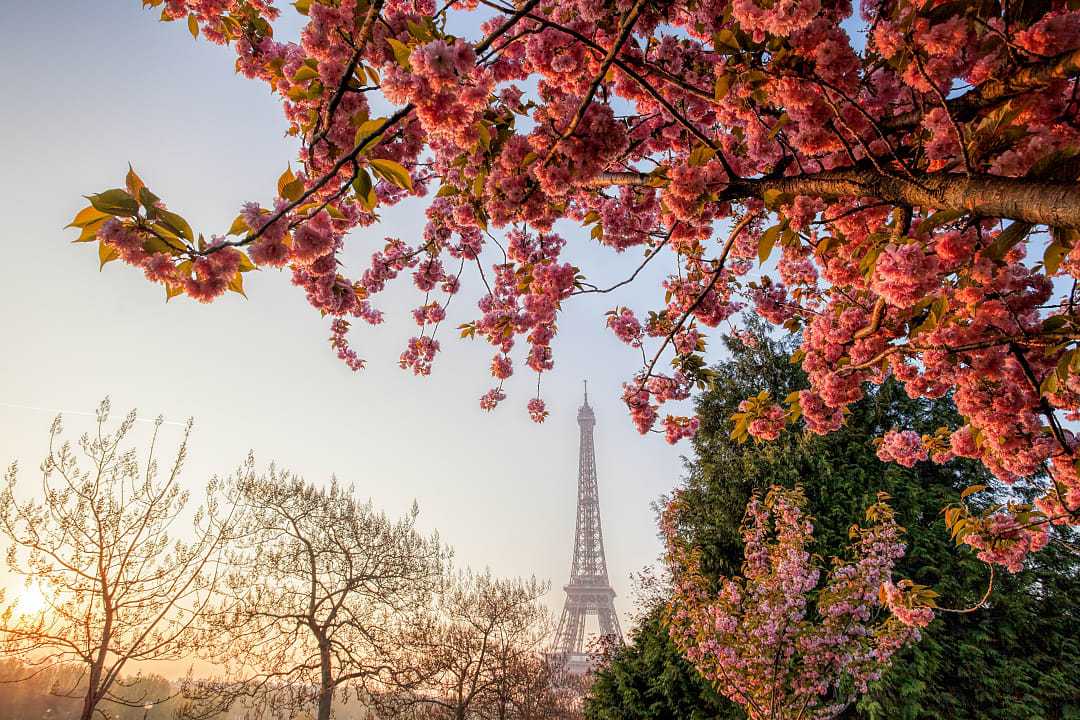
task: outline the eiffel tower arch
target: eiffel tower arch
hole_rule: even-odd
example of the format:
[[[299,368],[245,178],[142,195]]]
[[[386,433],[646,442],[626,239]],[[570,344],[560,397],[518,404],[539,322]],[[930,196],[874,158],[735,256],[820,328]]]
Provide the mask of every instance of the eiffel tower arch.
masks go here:
[[[565,666],[570,672],[582,674],[588,670],[589,658],[585,645],[585,627],[587,618],[591,616],[597,619],[601,635],[611,636],[617,643],[622,644],[623,637],[614,605],[615,593],[610,584],[606,562],[600,515],[593,432],[595,425],[595,416],[588,400],[586,385],[584,403],[579,409],[577,417],[580,430],[578,491],[576,525],[570,579],[564,587],[566,598],[553,646],[554,652],[563,659]]]

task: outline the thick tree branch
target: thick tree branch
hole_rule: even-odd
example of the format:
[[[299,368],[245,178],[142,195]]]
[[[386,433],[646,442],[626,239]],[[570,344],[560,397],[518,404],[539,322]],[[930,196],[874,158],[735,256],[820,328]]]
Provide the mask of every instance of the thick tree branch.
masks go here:
[[[950,173],[933,173],[917,175],[914,180],[884,175],[870,168],[854,168],[778,178],[745,179],[729,184],[720,191],[718,201],[730,201],[763,196],[765,192],[774,190],[785,194],[810,196],[831,200],[866,197],[894,205],[966,212],[979,217],[1000,218],[1067,229],[1080,229],[1080,187],[1075,183],[1055,182],[985,175],[968,176]],[[657,178],[642,173],[625,172],[621,173],[602,173],[587,183],[591,188],[618,185],[648,185]]]
[[[1004,77],[990,79],[969,92],[948,101],[949,114],[959,122],[970,121],[981,111],[1028,92],[1041,89],[1056,80],[1080,77],[1080,49],[1064,53],[1048,61],[1029,65]],[[923,110],[916,109],[893,117],[882,123],[885,130],[899,130],[918,124],[923,116]]]

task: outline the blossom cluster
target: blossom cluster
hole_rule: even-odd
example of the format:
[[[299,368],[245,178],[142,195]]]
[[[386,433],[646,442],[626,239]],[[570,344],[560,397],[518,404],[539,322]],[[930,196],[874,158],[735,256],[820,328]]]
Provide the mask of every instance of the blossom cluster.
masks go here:
[[[1035,504],[1043,526],[1080,520],[1080,484],[1072,435],[1062,422],[1080,416],[1080,320],[1069,281],[1080,278],[1080,208],[1074,164],[1080,153],[1080,11],[1064,0],[1037,6],[868,0],[857,5],[809,0],[677,0],[669,4],[536,0],[481,22],[479,38],[460,37],[447,30],[478,4],[406,0],[365,3],[307,0],[294,6],[307,17],[296,42],[275,38],[276,9],[267,0],[148,0],[168,20],[186,19],[192,33],[235,49],[238,71],[275,92],[300,151],[268,203],[246,203],[226,235],[199,236],[137,179],[95,196],[74,223],[83,241],[97,240],[101,263],[117,259],[137,267],[167,293],[206,302],[243,288],[242,273],[255,267],[283,267],[314,308],[329,318],[333,350],[354,370],[362,364],[346,345],[348,322],[381,323],[378,295],[408,270],[420,296],[412,315],[420,329],[398,358],[402,369],[431,374],[452,299],[471,276],[484,285],[475,319],[460,326],[462,336],[484,338],[496,351],[489,370],[498,384],[481,403],[494,408],[515,366],[540,374],[553,370],[558,316],[587,283],[579,242],[554,224],[577,220],[602,248],[666,262],[653,308],[616,307],[606,325],[646,363],[624,386],[623,397],[635,428],[677,441],[692,436],[698,423],[663,409],[708,378],[703,335],[747,311],[802,335],[798,356],[810,384],[784,407],[771,401],[740,407],[739,435],[768,441],[794,420],[816,434],[835,431],[869,384],[896,377],[912,398],[953,397],[964,422],[927,440],[902,427],[880,439],[879,457],[905,465],[975,458],[1006,484],[1052,472]],[[380,207],[430,195],[423,236],[359,254],[371,261],[348,276],[345,248],[364,241]],[[965,535],[985,557],[1013,566],[1040,543],[1023,528],[986,518],[984,532]],[[845,28],[853,21],[867,28],[865,48]]]
[[[666,510],[662,522],[674,584],[670,608],[672,638],[698,670],[727,697],[744,708],[750,718],[803,717],[825,719],[835,717],[849,704],[848,692],[866,692],[867,684],[879,678],[897,650],[919,638],[917,626],[894,613],[881,618],[883,586],[890,588],[892,567],[905,551],[900,529],[883,495],[867,512],[867,525],[855,528],[850,559],[837,563],[827,572],[820,568],[808,549],[813,539],[813,521],[805,512],[806,499],[801,490],[774,486],[764,495],[752,498],[742,528],[745,558],[741,576],[720,578],[715,593],[701,572],[699,555],[679,534],[680,497],[676,496]]]

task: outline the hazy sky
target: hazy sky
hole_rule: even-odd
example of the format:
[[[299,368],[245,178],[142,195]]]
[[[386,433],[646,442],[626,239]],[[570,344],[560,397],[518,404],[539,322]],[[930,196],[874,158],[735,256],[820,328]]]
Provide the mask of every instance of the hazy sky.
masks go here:
[[[543,426],[534,425],[524,412],[536,375],[521,372],[507,384],[508,399],[491,415],[479,410],[478,397],[493,384],[487,370],[493,350],[481,341],[458,341],[452,327],[476,316],[477,276],[465,274],[468,289],[452,302],[440,337],[443,347],[431,378],[417,378],[397,368],[396,359],[415,327],[407,311],[421,301],[408,279],[378,300],[389,321],[379,328],[355,327],[352,342],[370,362],[363,374],[350,373],[327,346],[328,327],[283,273],[268,270],[245,277],[248,301],[232,295],[208,307],[180,297],[165,305],[162,289],[117,262],[98,272],[95,246],[70,244],[75,234],[62,228],[85,203],[80,196],[121,185],[129,160],[154,191],[206,234],[224,232],[244,200],[271,201],[275,180],[293,156],[277,102],[263,86],[232,73],[233,52],[192,39],[182,24],[162,24],[136,0],[19,2],[1,0],[0,135],[5,163],[0,177],[2,260],[0,335],[0,461],[20,460],[24,488],[29,489],[45,447],[52,413],[28,408],[91,410],[108,394],[118,415],[135,406],[144,417],[197,418],[185,484],[198,489],[212,473],[228,473],[252,449],[261,465],[276,462],[322,484],[332,473],[395,515],[418,499],[423,528],[436,529],[456,549],[458,562],[504,575],[536,575],[555,584],[548,602],[560,609],[570,564],[578,454],[575,413],[586,376],[597,417],[597,460],[608,563],[622,615],[630,609],[628,574],[653,561],[660,549],[650,502],[675,484],[687,446],[672,448],[659,436],[639,437],[618,398],[620,385],[641,362],[603,328],[603,313],[618,304],[655,305],[656,274],[625,294],[574,298],[560,321],[555,373],[544,378],[543,394],[553,414]],[[353,274],[388,234],[413,242],[421,230],[423,201],[384,212],[382,224],[353,235],[345,258]],[[622,279],[641,256],[616,257],[570,227],[563,228],[588,279],[599,284]],[[72,436],[87,428],[90,418],[72,414],[65,420]],[[176,440],[179,428],[167,426],[166,440]],[[519,345],[515,366],[525,367]]]

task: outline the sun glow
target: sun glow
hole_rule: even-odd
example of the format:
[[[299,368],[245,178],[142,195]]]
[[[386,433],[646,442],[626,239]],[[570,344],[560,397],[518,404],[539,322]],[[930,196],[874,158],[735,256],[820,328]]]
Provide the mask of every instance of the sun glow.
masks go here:
[[[22,589],[15,605],[15,613],[23,615],[37,615],[44,611],[47,607],[47,601],[38,584],[34,583]]]

